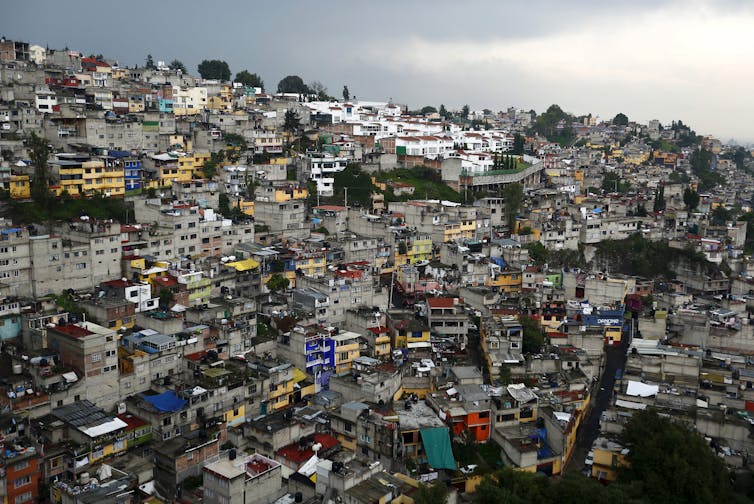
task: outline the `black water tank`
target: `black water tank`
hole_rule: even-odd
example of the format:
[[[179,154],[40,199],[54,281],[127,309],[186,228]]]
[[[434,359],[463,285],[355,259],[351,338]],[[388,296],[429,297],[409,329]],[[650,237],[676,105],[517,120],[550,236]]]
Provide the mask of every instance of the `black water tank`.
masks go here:
[[[229,452],[229,460],[235,460],[237,454],[235,449],[230,449]]]
[[[294,502],[299,503],[303,502],[303,496],[302,492],[296,492],[294,495]]]

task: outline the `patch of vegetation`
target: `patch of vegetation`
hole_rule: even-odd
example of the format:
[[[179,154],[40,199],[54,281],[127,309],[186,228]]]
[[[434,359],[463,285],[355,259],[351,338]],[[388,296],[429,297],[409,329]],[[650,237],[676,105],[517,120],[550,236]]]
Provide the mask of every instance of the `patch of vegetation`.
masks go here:
[[[549,107],[547,111],[537,117],[529,132],[532,134],[538,134],[545,137],[549,141],[557,143],[564,147],[570,145],[575,138],[575,133],[571,125],[574,117],[562,110],[559,106],[554,104]]]
[[[64,194],[59,197],[52,197],[46,202],[12,200],[7,203],[3,215],[18,224],[29,224],[54,221],[63,221],[85,215],[95,219],[112,219],[124,224],[133,223],[133,212],[128,204],[123,199],[115,198],[105,198],[100,193],[90,198],[72,198]]]
[[[388,183],[388,189],[385,194],[386,201],[404,201],[417,198],[424,199],[435,199],[459,202],[463,199],[460,194],[451,188],[442,181],[440,172],[425,166],[420,165],[410,168],[399,168],[391,171],[378,174],[376,177],[379,181]],[[415,187],[414,195],[407,195],[395,196],[390,186],[390,182],[398,182],[410,184]]]
[[[703,254],[690,248],[682,249],[670,247],[667,241],[647,241],[641,234],[637,233],[628,238],[621,240],[605,240],[595,245],[596,251],[594,262],[597,266],[608,265],[610,271],[623,274],[651,278],[657,277],[674,278],[676,269],[683,264],[699,270],[710,275],[718,274],[721,270],[713,263],[709,262]]]

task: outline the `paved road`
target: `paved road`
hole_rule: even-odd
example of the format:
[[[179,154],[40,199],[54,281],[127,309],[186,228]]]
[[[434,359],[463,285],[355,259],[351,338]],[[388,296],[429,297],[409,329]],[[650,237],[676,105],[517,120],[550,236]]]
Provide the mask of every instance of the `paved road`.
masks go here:
[[[593,443],[600,433],[600,421],[602,413],[611,405],[616,372],[619,368],[624,370],[627,358],[626,350],[630,342],[630,338],[624,338],[621,345],[614,347],[607,347],[605,351],[605,366],[599,383],[595,385],[592,392],[593,396],[591,409],[585,422],[581,425],[573,455],[567,467],[567,471],[580,471],[585,467],[584,460]]]

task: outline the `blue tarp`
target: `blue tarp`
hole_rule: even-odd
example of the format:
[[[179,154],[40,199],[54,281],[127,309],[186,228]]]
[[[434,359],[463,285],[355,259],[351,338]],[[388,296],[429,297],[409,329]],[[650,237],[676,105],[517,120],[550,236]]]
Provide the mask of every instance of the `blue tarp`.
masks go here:
[[[158,410],[164,412],[176,412],[182,409],[186,405],[187,401],[175,395],[174,391],[168,391],[158,395],[148,396],[143,396],[147,401]]]
[[[449,430],[446,426],[445,427],[429,428],[421,429],[420,433],[427,456],[429,466],[434,469],[441,469],[456,470],[457,468],[453,454],[449,434]]]

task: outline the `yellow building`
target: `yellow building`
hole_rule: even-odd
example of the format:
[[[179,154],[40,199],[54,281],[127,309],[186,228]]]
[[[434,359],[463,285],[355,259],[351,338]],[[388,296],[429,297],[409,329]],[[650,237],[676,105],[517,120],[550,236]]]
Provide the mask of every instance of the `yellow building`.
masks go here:
[[[397,321],[393,325],[395,344],[395,348],[426,348],[430,346],[430,328],[412,317]]]
[[[323,276],[326,272],[327,262],[325,253],[307,253],[296,257],[296,269],[301,271],[305,276],[318,277]]]
[[[443,238],[444,242],[453,241],[460,239],[473,239],[476,231],[476,220],[471,219],[469,220],[463,220],[455,222],[450,222],[446,223],[443,232]]]
[[[232,91],[229,85],[223,85],[217,95],[209,96],[207,100],[207,108],[211,110],[216,110],[230,112],[233,108],[233,100]]]
[[[240,208],[241,212],[245,214],[254,217],[254,201],[249,201],[242,199],[239,200],[233,202],[233,207],[237,206]]]
[[[359,336],[356,332],[343,331],[338,334],[331,336],[331,340],[335,346],[334,350],[335,360],[335,374],[340,373],[351,369],[352,361],[360,356],[360,351]]]
[[[499,291],[507,293],[517,293],[521,291],[522,281],[522,274],[518,271],[499,271],[494,277],[490,276],[485,283],[486,286],[491,287],[497,287]]]
[[[14,199],[27,199],[31,197],[30,186],[30,179],[28,175],[12,175],[10,181],[10,196]]]
[[[122,162],[110,158],[102,159],[88,159],[71,157],[64,159],[59,159],[50,163],[57,167],[58,184],[61,193],[66,192],[72,196],[90,196],[97,193],[110,197],[125,195],[124,169]]]
[[[594,444],[591,476],[603,482],[614,482],[617,478],[618,469],[627,465],[626,456],[628,452],[621,444],[614,441],[603,438],[598,438]]]
[[[406,264],[414,264],[421,261],[428,261],[432,259],[432,240],[428,237],[420,237],[422,238],[409,239],[402,242],[398,242],[395,249],[395,265],[400,266]]]
[[[179,168],[179,156],[171,153],[163,153],[150,156],[155,165],[156,175],[160,186],[168,186],[175,182],[190,182],[193,177],[193,164],[187,167]]]
[[[202,171],[205,163],[210,160],[210,152],[192,152],[178,158],[178,168],[179,172],[183,177],[188,172],[190,172],[190,176],[189,180],[195,178],[204,178],[204,175]]]

